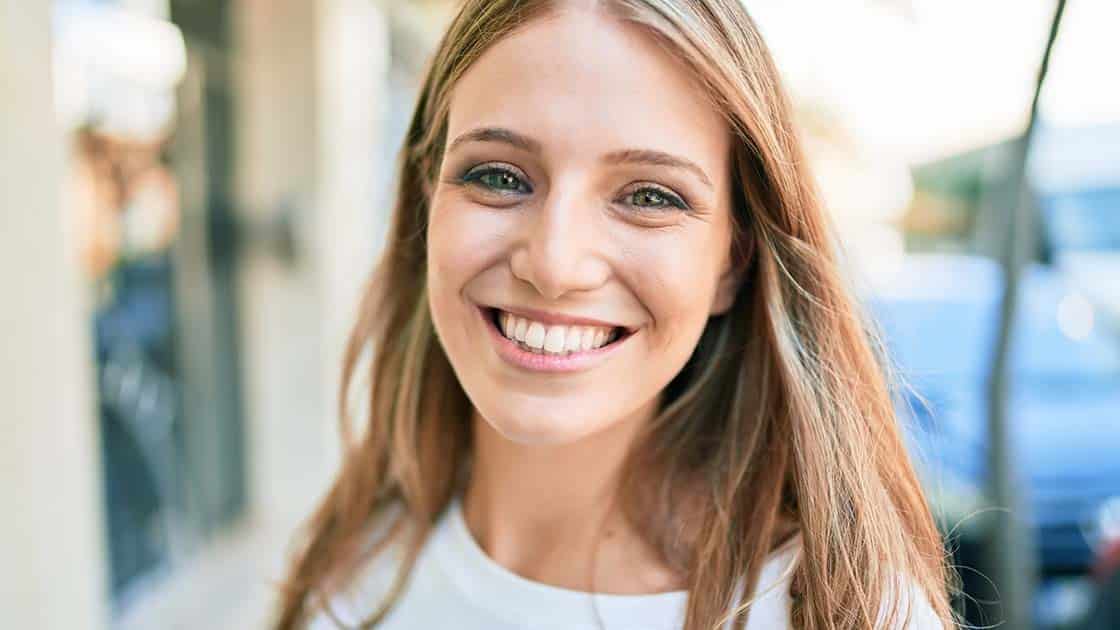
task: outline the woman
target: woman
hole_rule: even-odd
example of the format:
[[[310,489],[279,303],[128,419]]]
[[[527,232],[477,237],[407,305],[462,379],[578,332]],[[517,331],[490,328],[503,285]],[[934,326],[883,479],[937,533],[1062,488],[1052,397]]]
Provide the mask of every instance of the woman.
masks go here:
[[[480,628],[931,628],[951,624],[940,538],[899,438],[883,371],[839,274],[824,213],[813,189],[774,64],[739,0],[636,0],[568,1],[468,0],[452,23],[430,66],[403,150],[398,197],[387,248],[364,300],[345,363],[344,402],[361,372],[372,377],[363,434],[349,435],[343,469],[315,515],[287,583],[276,627]]]

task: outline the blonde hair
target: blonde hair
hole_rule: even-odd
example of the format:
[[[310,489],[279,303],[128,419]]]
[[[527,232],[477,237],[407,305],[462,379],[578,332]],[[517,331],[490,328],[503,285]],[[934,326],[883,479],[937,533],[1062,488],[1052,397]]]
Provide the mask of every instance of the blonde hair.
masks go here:
[[[908,613],[898,587],[900,576],[918,588],[947,627],[952,624],[947,592],[951,581],[941,540],[901,440],[877,345],[839,274],[833,240],[792,122],[791,108],[767,48],[740,0],[605,0],[596,4],[662,41],[692,68],[734,133],[733,188],[734,249],[745,275],[734,304],[726,314],[711,318],[692,358],[668,387],[663,406],[631,448],[621,492],[625,512],[688,582],[685,630],[715,629],[733,608],[740,629],[750,609],[737,600],[737,588],[753,591],[766,556],[796,532],[802,551],[791,580],[793,627],[826,630],[897,625]],[[433,525],[461,486],[471,449],[470,406],[435,335],[427,303],[425,282],[427,206],[446,140],[450,91],[465,71],[493,43],[554,6],[544,0],[467,0],[449,27],[430,64],[402,150],[398,193],[386,250],[368,286],[345,358],[341,401],[347,401],[363,354],[372,351],[368,416],[362,436],[352,436],[343,408],[344,460],[339,474],[310,522],[284,588],[275,628],[295,628],[351,576],[359,561],[398,545],[404,551],[393,591],[362,627],[374,627],[395,604]],[[396,514],[371,545],[371,527]]]

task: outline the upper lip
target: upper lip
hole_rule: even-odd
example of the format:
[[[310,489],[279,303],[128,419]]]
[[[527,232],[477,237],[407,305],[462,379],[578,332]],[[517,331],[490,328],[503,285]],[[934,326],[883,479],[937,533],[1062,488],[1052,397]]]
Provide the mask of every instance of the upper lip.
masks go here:
[[[527,308],[518,307],[494,306],[494,308],[528,319],[540,322],[544,324],[593,326],[609,328],[619,327],[620,328],[627,328],[620,324],[587,317],[550,312]]]

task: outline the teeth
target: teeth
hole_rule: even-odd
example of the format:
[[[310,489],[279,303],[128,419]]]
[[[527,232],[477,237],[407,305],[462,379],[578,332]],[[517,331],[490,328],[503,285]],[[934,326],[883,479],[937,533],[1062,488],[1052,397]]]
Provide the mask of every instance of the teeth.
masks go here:
[[[572,327],[567,333],[563,350],[569,353],[581,350],[581,343],[583,335],[583,331],[579,328]]]
[[[557,353],[563,350],[565,346],[565,338],[568,327],[558,326],[548,327],[544,345],[544,349],[548,352],[553,353]]]
[[[549,326],[502,311],[498,314],[498,324],[502,334],[508,338],[522,343],[524,348],[538,353],[563,354],[590,350],[605,345],[609,339],[613,338],[613,329],[591,326]]]
[[[595,343],[596,334],[595,329],[586,326],[582,331],[580,349],[583,350],[588,350],[595,347]]]
[[[525,336],[524,343],[533,348],[543,349],[546,333],[545,327],[541,323],[533,321],[529,325]]]

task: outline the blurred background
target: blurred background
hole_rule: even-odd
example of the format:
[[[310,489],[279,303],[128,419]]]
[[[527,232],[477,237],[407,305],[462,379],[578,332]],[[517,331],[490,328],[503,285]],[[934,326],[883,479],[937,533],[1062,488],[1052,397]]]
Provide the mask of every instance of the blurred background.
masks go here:
[[[423,66],[455,4],[440,0],[3,0],[0,16],[0,280],[0,389],[4,403],[0,433],[0,547],[5,568],[0,584],[6,628],[263,628],[293,529],[322,492],[337,462],[336,393],[342,347],[364,277],[377,256],[389,214],[394,162]],[[793,95],[819,183],[840,231],[851,276],[886,339],[900,376],[898,413],[965,586],[958,603],[972,624],[1045,629],[1120,628],[1120,281],[1120,2],[1104,0],[747,0]]]

